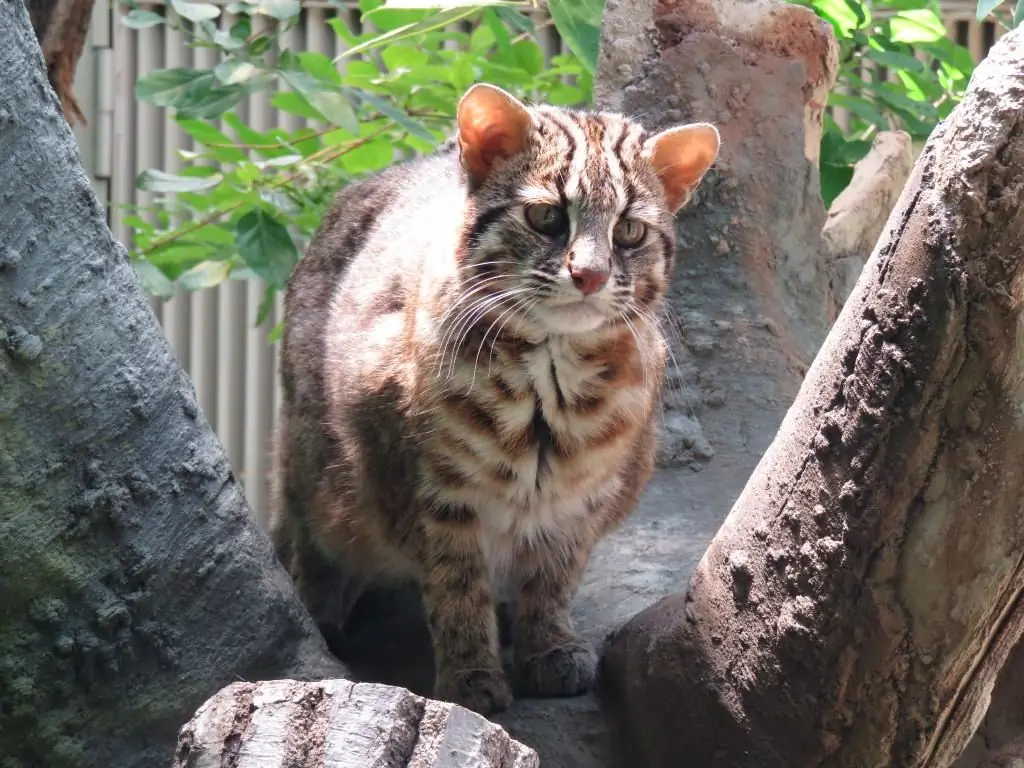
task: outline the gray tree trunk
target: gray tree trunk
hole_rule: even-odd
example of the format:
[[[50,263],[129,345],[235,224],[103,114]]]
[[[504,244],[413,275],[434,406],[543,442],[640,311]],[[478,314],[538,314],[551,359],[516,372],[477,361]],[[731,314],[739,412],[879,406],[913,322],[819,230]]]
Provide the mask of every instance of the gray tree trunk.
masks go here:
[[[1024,324],[1021,311],[1024,273],[1024,29],[1003,37],[976,71],[964,101],[928,141],[884,235],[812,366],[782,428],[703,558],[686,592],[677,593],[641,613],[611,638],[604,666],[607,697],[631,765],[727,765],[735,768],[909,766],[943,768],[955,761],[981,720],[998,673],[1024,630],[1024,417]]]
[[[330,656],[250,513],[224,454],[197,405],[192,387],[174,359],[121,246],[113,240],[80,163],[71,132],[62,117],[22,1],[0,0],[0,585],[0,754],[5,768],[124,768],[168,765],[178,729],[213,691],[237,679],[338,677],[345,672]]]

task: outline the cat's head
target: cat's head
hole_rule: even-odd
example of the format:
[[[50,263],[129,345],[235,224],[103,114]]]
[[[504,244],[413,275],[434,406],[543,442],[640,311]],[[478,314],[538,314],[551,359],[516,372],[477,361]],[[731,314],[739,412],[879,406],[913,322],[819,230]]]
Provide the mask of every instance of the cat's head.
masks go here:
[[[509,311],[529,318],[553,333],[588,333],[615,318],[645,316],[655,310],[667,291],[675,259],[674,214],[688,199],[718,155],[719,133],[711,124],[688,124],[651,134],[638,123],[620,115],[525,105],[495,86],[480,84],[469,89],[458,106],[458,146],[470,191],[472,210],[462,268],[487,295],[502,293]]]

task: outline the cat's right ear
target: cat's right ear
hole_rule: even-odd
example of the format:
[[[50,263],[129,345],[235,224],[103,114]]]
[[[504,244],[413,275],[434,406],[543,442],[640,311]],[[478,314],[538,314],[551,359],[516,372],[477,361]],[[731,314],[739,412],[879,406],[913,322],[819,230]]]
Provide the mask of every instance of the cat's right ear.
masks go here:
[[[486,84],[476,84],[467,91],[459,102],[457,113],[458,140],[463,164],[473,182],[479,184],[486,180],[497,160],[509,157],[522,151],[526,146],[529,134],[532,129],[532,118],[524,105],[502,89]]]

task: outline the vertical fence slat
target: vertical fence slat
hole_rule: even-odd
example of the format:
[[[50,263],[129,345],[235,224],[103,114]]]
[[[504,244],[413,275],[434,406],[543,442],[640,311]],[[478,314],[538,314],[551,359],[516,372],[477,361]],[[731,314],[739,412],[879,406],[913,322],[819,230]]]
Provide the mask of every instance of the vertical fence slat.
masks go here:
[[[130,231],[122,222],[123,214],[115,207],[134,200],[134,175],[133,150],[136,140],[134,117],[135,104],[134,91],[137,70],[135,53],[136,35],[117,18],[113,29],[114,69],[113,132],[111,195],[114,208],[111,213],[111,228],[116,238],[127,246],[129,242]]]
[[[274,371],[270,344],[267,338],[268,330],[266,326],[255,326],[253,322],[258,307],[263,297],[264,287],[262,281],[252,280],[247,283],[246,383],[245,392],[245,447],[244,456],[245,476],[244,483],[248,499],[259,516],[266,508],[268,485],[270,438],[273,419],[272,399]]]
[[[173,174],[181,170],[181,160],[178,152],[187,146],[185,138],[172,122],[167,110],[161,109],[157,115],[155,108],[140,103],[136,139],[142,167],[157,167]],[[171,68],[187,66],[191,63],[190,49],[186,47],[182,33],[166,25],[145,30],[155,34],[145,39],[145,50],[140,49],[139,76],[161,67]],[[191,298],[185,291],[178,291],[174,297],[163,304],[163,325],[166,336],[180,364],[189,370],[190,320],[189,313]],[[137,192],[138,199],[148,201],[151,197],[143,192]],[[156,122],[163,131],[162,141],[158,138]],[[163,46],[157,46],[157,36],[162,32]],[[163,61],[158,58],[162,47]],[[165,12],[170,16],[171,12],[168,8]]]

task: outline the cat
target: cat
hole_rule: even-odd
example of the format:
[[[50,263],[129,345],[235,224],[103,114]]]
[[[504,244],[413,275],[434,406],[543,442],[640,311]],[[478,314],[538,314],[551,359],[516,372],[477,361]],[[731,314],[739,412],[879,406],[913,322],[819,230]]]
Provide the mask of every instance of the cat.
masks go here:
[[[410,575],[420,584],[435,653],[436,696],[487,715],[506,709],[515,695],[547,697],[580,695],[595,681],[596,653],[575,631],[569,609],[593,546],[631,513],[654,469],[656,409],[667,350],[657,317],[674,269],[674,214],[688,199],[718,155],[720,135],[712,125],[697,122],[652,134],[636,121],[617,114],[524,104],[497,87],[477,83],[458,102],[456,138],[431,155],[402,163],[347,186],[339,194],[287,285],[282,350],[283,401],[275,456],[275,507],[269,529],[305,603],[326,633],[339,633],[362,584]],[[511,677],[501,667],[496,607],[507,594],[513,618]]]

